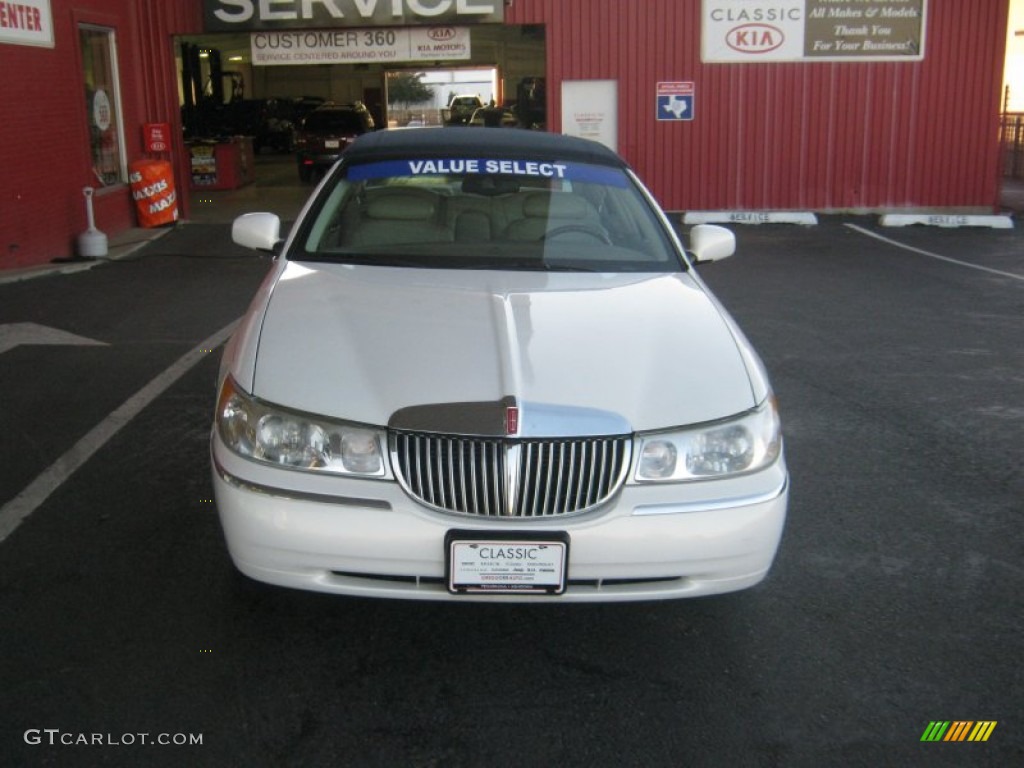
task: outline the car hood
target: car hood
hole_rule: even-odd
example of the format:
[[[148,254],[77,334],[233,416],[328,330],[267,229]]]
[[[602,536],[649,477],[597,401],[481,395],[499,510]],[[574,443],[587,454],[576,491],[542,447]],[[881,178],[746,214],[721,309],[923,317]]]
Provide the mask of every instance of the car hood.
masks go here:
[[[640,275],[412,269],[289,262],[274,287],[262,325],[253,374],[253,395],[295,409],[370,424],[387,425],[397,410],[444,404],[513,403],[528,411],[606,414],[637,431],[672,427],[718,419],[747,410],[756,405],[744,359],[730,325],[715,302],[689,274]]]

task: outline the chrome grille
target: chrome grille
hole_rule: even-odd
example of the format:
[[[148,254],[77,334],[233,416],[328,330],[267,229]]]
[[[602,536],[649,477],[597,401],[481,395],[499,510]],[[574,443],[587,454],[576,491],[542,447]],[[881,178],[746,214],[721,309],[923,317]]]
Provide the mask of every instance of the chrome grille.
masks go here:
[[[393,431],[391,435],[392,462],[397,477],[405,491],[422,503],[442,511],[487,517],[534,518],[580,513],[600,505],[618,490],[628,470],[632,441],[625,436],[560,439],[509,439],[459,436]]]

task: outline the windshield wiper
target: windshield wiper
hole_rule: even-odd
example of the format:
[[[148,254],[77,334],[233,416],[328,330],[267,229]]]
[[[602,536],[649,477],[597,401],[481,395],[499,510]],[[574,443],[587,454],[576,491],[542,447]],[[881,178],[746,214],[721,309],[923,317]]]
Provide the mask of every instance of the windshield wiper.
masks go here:
[[[521,271],[572,272],[593,272],[598,271],[591,268],[577,265],[552,263],[539,259],[515,258],[505,258],[490,260],[475,259],[467,262],[465,267],[475,269],[485,269]]]
[[[541,267],[543,270],[551,272],[575,272],[592,273],[600,271],[589,267],[584,267],[579,265],[563,264],[558,264],[544,263]]]
[[[539,258],[482,258],[427,255],[411,257],[407,254],[347,252],[343,251],[310,253],[289,257],[294,261],[305,261],[365,266],[395,267],[433,269],[559,272],[576,272],[591,273],[601,271],[589,267],[563,263],[551,263]]]
[[[418,268],[434,266],[422,258],[410,258],[406,255],[390,254],[373,254],[346,252],[320,252],[313,254],[305,254],[301,256],[289,256],[292,261],[307,261],[364,266],[403,267]]]

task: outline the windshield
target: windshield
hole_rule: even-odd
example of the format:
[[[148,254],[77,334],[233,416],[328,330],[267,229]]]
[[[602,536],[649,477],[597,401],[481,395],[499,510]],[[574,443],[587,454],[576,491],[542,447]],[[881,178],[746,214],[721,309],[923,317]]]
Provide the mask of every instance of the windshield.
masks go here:
[[[340,168],[320,192],[318,200],[298,234],[288,259],[403,267],[616,272],[663,272],[684,270],[684,264],[638,184],[621,168],[579,163],[493,158],[433,158],[369,162]]]

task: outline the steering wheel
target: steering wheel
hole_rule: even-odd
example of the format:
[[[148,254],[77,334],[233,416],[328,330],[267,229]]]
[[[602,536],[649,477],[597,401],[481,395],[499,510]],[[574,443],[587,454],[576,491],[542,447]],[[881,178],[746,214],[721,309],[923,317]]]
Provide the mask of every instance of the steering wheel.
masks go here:
[[[571,233],[578,233],[590,236],[604,244],[609,245],[613,244],[610,237],[605,231],[589,225],[583,224],[568,224],[556,227],[547,232],[538,239],[542,241],[549,240]]]

